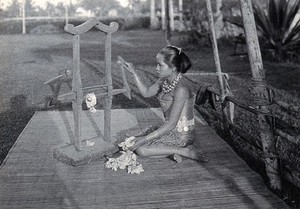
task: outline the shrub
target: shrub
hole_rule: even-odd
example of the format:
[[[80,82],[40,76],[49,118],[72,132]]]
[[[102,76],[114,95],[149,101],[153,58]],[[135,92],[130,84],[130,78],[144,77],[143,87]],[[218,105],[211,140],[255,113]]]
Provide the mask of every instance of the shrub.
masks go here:
[[[143,16],[139,17],[131,17],[125,18],[123,24],[121,28],[123,30],[129,30],[136,29],[149,28],[150,26],[150,17],[148,16]]]
[[[36,34],[45,33],[64,33],[65,19],[63,18],[59,19],[41,20],[26,20],[26,29],[27,33],[32,33]],[[119,25],[119,30],[126,30],[146,28],[150,27],[150,16],[140,16],[142,17],[121,18],[123,17],[109,18],[111,17],[99,19],[101,22],[108,25],[112,22],[117,22]],[[11,20],[9,21],[4,21],[0,22],[0,34],[18,34],[22,33],[22,20]],[[76,26],[81,24],[87,20],[86,18],[82,19],[83,18],[70,18],[69,23]],[[93,29],[96,30],[98,29]]]
[[[299,0],[292,1],[288,0],[269,0],[265,11],[260,2],[255,3],[253,6],[254,11],[254,15],[258,29],[262,33],[265,43],[263,46],[265,48],[270,49],[274,52],[274,56],[280,59],[286,59],[293,55],[297,54],[297,50],[299,50],[300,42],[300,20],[297,20],[297,14],[299,10]]]
[[[46,24],[44,25],[40,25],[36,27],[31,30],[30,29],[30,34],[48,34],[59,33],[61,30],[57,27],[52,24]]]
[[[13,34],[22,33],[22,22],[20,21],[6,21],[4,22],[0,22],[0,34]]]

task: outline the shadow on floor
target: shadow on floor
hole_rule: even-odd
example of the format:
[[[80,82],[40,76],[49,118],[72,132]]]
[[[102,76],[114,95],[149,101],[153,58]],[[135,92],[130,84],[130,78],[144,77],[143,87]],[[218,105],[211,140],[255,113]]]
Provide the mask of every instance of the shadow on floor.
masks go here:
[[[36,108],[32,107],[28,107],[26,103],[27,97],[24,95],[16,95],[10,99],[10,109],[4,112],[0,113],[0,163],[1,165],[3,161],[11,148],[27,124],[34,114],[36,110]]]

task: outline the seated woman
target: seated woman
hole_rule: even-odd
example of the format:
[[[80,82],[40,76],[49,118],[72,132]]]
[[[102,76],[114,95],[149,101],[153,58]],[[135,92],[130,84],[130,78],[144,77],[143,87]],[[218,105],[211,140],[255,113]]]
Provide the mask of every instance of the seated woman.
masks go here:
[[[193,112],[195,96],[190,90],[188,86],[188,80],[183,76],[191,67],[191,63],[187,55],[178,48],[173,46],[167,46],[158,53],[156,57],[157,64],[156,71],[159,77],[157,81],[152,86],[148,87],[141,81],[132,64],[128,64],[126,68],[129,72],[133,74],[137,87],[142,95],[145,97],[151,97],[157,95],[163,111],[164,113],[165,121],[163,125],[153,132],[145,136],[134,138],[134,145],[129,149],[135,151],[139,156],[152,157],[167,157],[172,156],[175,161],[180,162],[182,156],[201,162],[207,162],[207,160],[201,152],[194,147],[191,131],[194,125],[194,116]]]

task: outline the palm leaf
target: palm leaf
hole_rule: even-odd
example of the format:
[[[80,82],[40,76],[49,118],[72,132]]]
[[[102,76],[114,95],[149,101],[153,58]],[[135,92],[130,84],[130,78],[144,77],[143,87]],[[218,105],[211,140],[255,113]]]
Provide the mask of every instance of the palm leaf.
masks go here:
[[[278,27],[278,19],[276,4],[275,0],[270,0],[269,3],[269,9],[268,13],[270,22],[273,30],[272,31],[274,35],[276,34],[276,30]]]
[[[288,0],[288,2],[285,1],[287,0],[283,0],[281,1],[282,3],[280,8],[282,8],[282,21],[283,19],[282,28],[281,39],[284,39],[285,33],[283,32],[287,30],[287,26],[286,24],[288,16],[288,8],[289,2],[291,0]]]
[[[293,40],[293,38],[299,36],[300,30],[300,21],[299,19],[295,25],[287,35],[286,40],[285,38],[284,43],[287,43]]]
[[[278,8],[279,11],[278,12],[279,24],[278,24],[280,28],[280,39],[283,39],[284,35],[284,33],[282,33],[286,30],[285,27],[286,27],[285,24],[286,17],[287,5],[289,4],[286,4],[286,0],[280,0]]]
[[[288,10],[287,15],[286,27],[289,28],[293,21],[295,17],[298,12],[299,8],[299,0],[296,0],[294,3],[294,5],[292,5],[291,9]],[[289,0],[288,2],[290,2]]]
[[[253,6],[254,16],[258,27],[262,33],[266,38],[270,37],[271,35],[270,27],[265,13],[259,4],[257,4]]]
[[[300,7],[300,0],[269,0],[268,10],[265,12],[259,2],[253,6],[253,8],[256,24],[258,28],[262,33],[267,43],[270,47],[275,49],[276,53],[284,55],[284,51],[288,51],[298,49],[300,45],[300,19],[295,24],[295,19]]]
[[[286,45],[282,46],[284,47],[284,50],[289,51],[291,51],[296,50],[300,48],[300,37],[297,38],[290,42]]]

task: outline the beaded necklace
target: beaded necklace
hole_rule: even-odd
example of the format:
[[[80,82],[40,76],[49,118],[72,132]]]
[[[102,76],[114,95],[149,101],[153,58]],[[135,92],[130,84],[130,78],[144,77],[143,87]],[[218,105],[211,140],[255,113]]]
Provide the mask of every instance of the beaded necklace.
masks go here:
[[[164,93],[168,93],[172,91],[178,83],[182,76],[180,72],[175,79],[171,82],[171,83],[170,85],[168,81],[166,80],[168,79],[165,79],[162,87],[164,89],[162,89]]]

